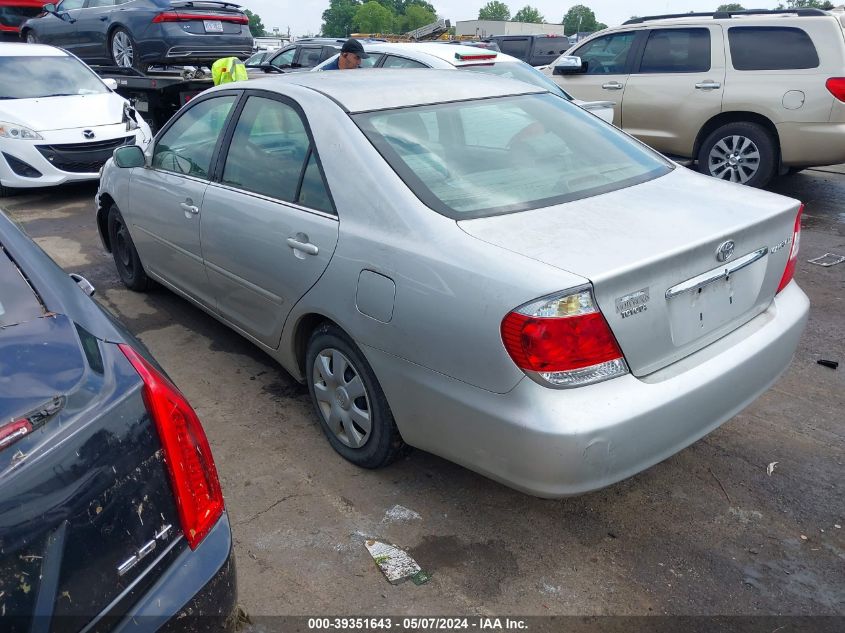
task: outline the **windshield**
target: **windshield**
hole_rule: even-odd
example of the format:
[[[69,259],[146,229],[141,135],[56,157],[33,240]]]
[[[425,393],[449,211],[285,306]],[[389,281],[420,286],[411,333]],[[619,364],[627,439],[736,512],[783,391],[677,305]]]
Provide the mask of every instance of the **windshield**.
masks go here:
[[[108,89],[96,75],[76,58],[67,56],[9,56],[0,58],[0,99],[25,99],[72,95],[86,95],[106,93]]]
[[[458,66],[459,69],[493,74],[522,81],[545,89],[552,93],[571,101],[573,97],[541,72],[524,62],[519,61],[515,62],[498,62],[487,64],[477,64]]]
[[[659,155],[574,105],[547,93],[448,103],[358,114],[353,118],[373,144],[411,190],[429,207],[442,214],[455,219],[467,219],[546,207],[624,188],[664,175],[672,169],[671,164]]]

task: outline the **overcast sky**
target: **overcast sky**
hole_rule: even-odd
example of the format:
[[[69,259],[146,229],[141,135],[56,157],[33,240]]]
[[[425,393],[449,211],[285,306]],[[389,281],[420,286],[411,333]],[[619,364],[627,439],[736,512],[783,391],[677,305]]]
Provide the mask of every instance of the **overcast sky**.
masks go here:
[[[277,27],[285,33],[289,27],[293,35],[316,34],[320,30],[322,13],[328,6],[328,0],[237,0],[243,7],[259,13],[267,30]],[[691,11],[711,11],[726,0],[637,0],[633,2],[616,0],[581,0],[595,11],[598,20],[611,26],[619,24],[633,15],[646,15],[664,13],[677,13]],[[431,0],[439,15],[453,21],[477,19],[479,8],[487,1],[472,0],[468,1],[452,0]],[[538,8],[547,21],[559,23],[569,7],[580,2],[563,3],[550,0],[529,0],[528,4]],[[774,8],[778,1],[750,0],[744,6],[756,8]],[[525,4],[527,0],[505,1],[513,14]]]

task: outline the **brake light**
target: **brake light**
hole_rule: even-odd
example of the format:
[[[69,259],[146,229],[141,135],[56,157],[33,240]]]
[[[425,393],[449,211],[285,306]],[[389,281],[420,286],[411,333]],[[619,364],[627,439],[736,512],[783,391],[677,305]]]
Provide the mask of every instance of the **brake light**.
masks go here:
[[[557,387],[575,387],[602,381],[628,373],[628,368],[614,335],[597,306],[590,289],[581,289],[527,304],[509,313],[504,319],[501,326],[502,339],[506,349],[517,366],[539,382]]]
[[[801,219],[804,208],[803,203],[800,207],[796,217],[793,231],[791,251],[782,277],[777,290],[777,293],[781,292],[792,280],[794,276],[800,245],[801,223]]]
[[[840,101],[845,102],[845,77],[835,77],[827,79],[826,83],[826,87],[833,96]]]
[[[164,452],[166,463],[184,534],[191,548],[195,549],[214,525],[224,510],[224,502],[216,469],[207,439],[197,415],[179,390],[164,376],[130,346],[121,344],[120,348],[141,377],[144,383],[143,397],[147,408],[156,426]]]
[[[497,57],[497,53],[475,53],[471,54],[465,53],[455,53],[455,59],[459,61],[478,61],[491,60]]]
[[[245,25],[249,23],[249,18],[245,15],[227,15],[209,14],[187,13],[180,13],[176,11],[165,11],[155,16],[152,21],[154,23],[175,22],[201,20],[228,22]]]
[[[33,428],[31,423],[27,420],[17,420],[0,427],[0,450],[4,449],[32,432]]]

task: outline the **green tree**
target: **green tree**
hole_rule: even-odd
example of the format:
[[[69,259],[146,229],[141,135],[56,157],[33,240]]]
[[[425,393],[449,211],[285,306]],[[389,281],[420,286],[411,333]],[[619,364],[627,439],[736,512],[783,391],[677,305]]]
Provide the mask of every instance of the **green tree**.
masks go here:
[[[738,11],[742,11],[746,9],[740,4],[736,3],[729,3],[727,4],[723,4],[718,6],[716,10],[717,12]]]
[[[266,30],[260,17],[256,14],[247,9],[243,11],[249,19],[249,28],[253,37],[262,37],[266,35]]]
[[[543,23],[545,20],[539,10],[529,5],[527,5],[519,10],[513,17],[513,21],[517,22],[534,23]]]
[[[834,5],[828,0],[823,1],[819,0],[788,0],[785,7],[782,3],[778,5],[777,9],[788,9],[811,8],[816,8],[826,10],[830,10],[834,8]]]
[[[356,12],[360,7],[362,3],[358,0],[330,0],[330,6],[322,14],[323,23],[321,31],[323,36],[336,38],[347,37],[354,29],[353,23]]]
[[[437,21],[437,17],[434,11],[431,11],[420,5],[414,4],[408,6],[403,17],[404,21],[403,27],[401,32],[408,32]]]
[[[591,9],[584,5],[579,4],[572,7],[568,10],[562,21],[566,33],[573,34],[577,32],[592,32],[607,28],[604,24],[597,22],[595,14]]]
[[[371,0],[357,8],[353,22],[359,32],[366,33],[385,33],[391,31],[394,21],[394,14],[391,9],[381,4],[375,0]]]
[[[499,0],[491,0],[479,10],[478,20],[509,21],[511,16],[508,6]]]

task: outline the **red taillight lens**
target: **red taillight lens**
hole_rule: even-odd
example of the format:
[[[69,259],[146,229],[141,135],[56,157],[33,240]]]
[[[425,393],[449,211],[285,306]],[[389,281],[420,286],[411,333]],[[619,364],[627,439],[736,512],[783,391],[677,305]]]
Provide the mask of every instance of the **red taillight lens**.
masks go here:
[[[579,386],[627,373],[627,366],[617,342],[604,317],[595,305],[591,292],[587,290],[541,300],[513,311],[504,318],[501,327],[502,339],[506,349],[516,365],[525,371],[538,374],[545,381],[555,386]]]
[[[156,426],[163,449],[184,535],[193,550],[197,547],[222,514],[224,503],[216,469],[208,442],[197,415],[179,390],[164,376],[130,346],[123,344],[119,346],[144,382],[144,401]]]
[[[244,15],[225,15],[209,14],[187,13],[181,13],[174,11],[165,11],[155,16],[151,22],[156,23],[206,20],[211,21],[217,21],[235,23],[244,25],[249,23],[248,17]]]
[[[845,103],[845,77],[835,77],[833,78],[829,78],[826,82],[826,87],[831,94],[837,99]]]
[[[17,420],[0,427],[0,450],[4,449],[32,432],[33,428],[31,423],[27,420]]]
[[[801,224],[801,219],[804,208],[803,203],[799,209],[794,226],[791,249],[787,263],[776,293],[781,292],[792,280],[794,276],[800,246]]]

